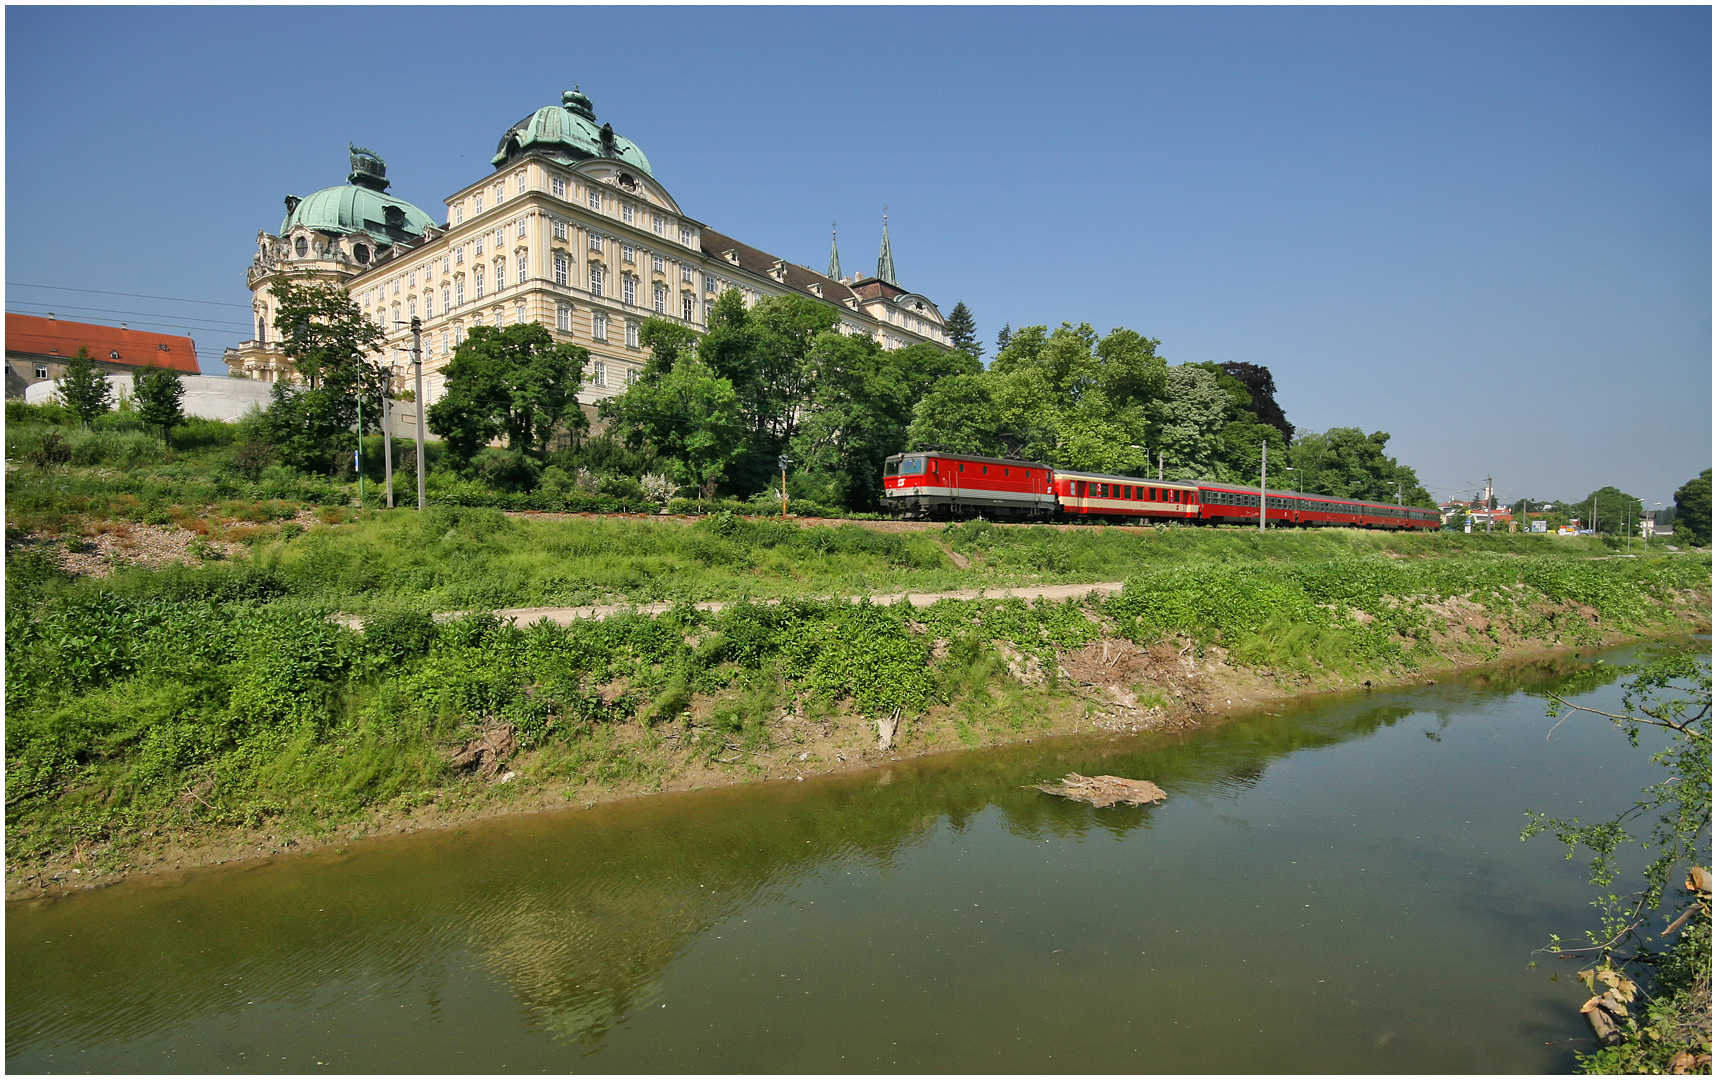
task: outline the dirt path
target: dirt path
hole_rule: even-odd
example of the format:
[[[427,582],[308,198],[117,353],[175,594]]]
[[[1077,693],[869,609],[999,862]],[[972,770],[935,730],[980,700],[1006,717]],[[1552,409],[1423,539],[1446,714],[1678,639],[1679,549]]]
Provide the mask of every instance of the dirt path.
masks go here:
[[[1100,582],[1089,584],[1060,585],[963,590],[933,593],[896,593],[845,597],[850,601],[867,598],[873,604],[884,605],[896,603],[904,598],[914,607],[925,607],[944,599],[967,600],[1012,598],[1061,600],[1086,597],[1095,594],[1113,594],[1121,592],[1124,582]],[[574,607],[529,607],[496,610],[495,614],[503,620],[526,626],[546,618],[562,626],[581,619],[602,619],[627,611],[654,616],[667,612],[673,605],[667,602],[641,605],[593,605]],[[718,612],[734,601],[705,601],[694,604],[699,611]],[[461,613],[437,614],[438,619],[457,618]],[[756,601],[760,603],[779,603],[778,597]],[[347,624],[361,629],[361,620],[349,620]]]

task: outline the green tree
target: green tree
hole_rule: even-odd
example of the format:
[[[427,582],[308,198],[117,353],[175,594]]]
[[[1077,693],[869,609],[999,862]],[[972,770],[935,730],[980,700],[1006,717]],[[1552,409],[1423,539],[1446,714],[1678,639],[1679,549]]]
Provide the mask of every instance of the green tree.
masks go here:
[[[1620,536],[1636,531],[1643,516],[1643,505],[1640,499],[1612,486],[1605,486],[1587,495],[1578,505],[1580,517],[1593,519],[1591,527],[1602,533]]]
[[[1167,370],[1165,395],[1155,404],[1152,413],[1156,434],[1155,443],[1164,455],[1165,476],[1176,479],[1218,479],[1229,448],[1223,438],[1227,415],[1233,399],[1219,384],[1217,373],[1199,365],[1180,365]]]
[[[998,354],[1005,350],[1011,342],[1012,336],[1011,328],[1008,324],[1004,324],[997,336],[996,349]]]
[[[583,347],[557,342],[540,323],[522,323],[507,328],[473,326],[444,370],[445,394],[425,413],[429,428],[444,439],[449,454],[460,466],[470,462],[485,444],[504,434],[510,451],[545,458],[551,439],[562,429],[581,435],[589,423],[577,406],[576,394],[589,354]]]
[[[914,405],[945,379],[961,375],[975,375],[984,371],[981,362],[973,355],[930,343],[921,343],[888,352],[890,363],[907,383],[909,406]],[[823,370],[819,364],[818,371],[821,379]]]
[[[728,290],[718,299],[710,314],[709,329],[698,344],[698,356],[713,376],[726,380],[736,395],[745,432],[737,454],[730,460],[727,478],[734,487],[747,493],[764,489],[777,474],[777,458],[790,444],[814,392],[814,370],[809,353],[820,334],[834,330],[839,315],[826,305],[806,297],[786,296],[766,298],[748,310],[736,290]]]
[[[1383,431],[1365,435],[1360,428],[1337,427],[1322,433],[1306,433],[1296,440],[1288,452],[1288,459],[1294,470],[1291,483],[1294,488],[1309,493],[1361,500],[1392,503],[1399,497],[1403,505],[1435,509],[1437,504],[1420,484],[1414,470],[1401,464],[1384,451],[1391,436]]]
[[[1710,663],[1682,651],[1633,668],[1623,685],[1623,712],[1613,713],[1575,704],[1551,694],[1548,714],[1562,719],[1577,712],[1610,720],[1637,750],[1642,728],[1659,728],[1668,738],[1650,760],[1667,772],[1666,778],[1645,788],[1633,805],[1608,819],[1590,823],[1529,812],[1523,840],[1548,831],[1565,845],[1570,859],[1583,850],[1590,854],[1589,879],[1598,890],[1599,928],[1586,931],[1587,945],[1575,946],[1553,934],[1548,950],[1565,958],[1580,957],[1591,966],[1578,975],[1594,996],[1583,1011],[1598,1010],[1592,1025],[1610,1048],[1582,1062],[1588,1072],[1666,1072],[1679,1050],[1710,1052],[1710,934],[1709,881],[1712,792],[1711,730],[1712,684]],[[1630,887],[1617,887],[1622,870],[1618,853],[1637,844],[1651,855],[1641,875]],[[1660,914],[1663,899],[1681,875],[1688,875],[1688,892],[1675,911]],[[1704,867],[1703,901],[1689,867]],[[1661,931],[1647,932],[1660,916],[1667,925]],[[1641,991],[1655,982],[1654,994]]]
[[[1168,388],[1166,363],[1155,352],[1158,342],[1123,327],[1099,338],[1090,326],[1065,324],[1050,333],[1046,327],[1027,327],[1010,334],[1008,346],[996,356],[989,370],[946,379],[922,399],[909,430],[908,446],[938,445],[967,452],[1020,456],[1066,468],[1139,472],[1151,457],[1155,427],[1152,410]]]
[[[61,400],[81,422],[86,427],[97,417],[108,411],[112,405],[112,391],[105,374],[96,368],[90,355],[85,347],[80,346],[74,355],[68,359],[64,375],[59,381],[58,393]]]
[[[137,405],[139,419],[160,429],[164,441],[170,441],[172,429],[185,421],[182,405],[184,387],[178,372],[153,366],[133,370],[133,398]]]
[[[724,470],[744,449],[742,438],[749,430],[738,395],[729,381],[715,374],[701,359],[687,356],[666,373],[645,375],[624,393],[601,403],[602,415],[611,419],[629,447],[654,451],[679,483],[695,486],[700,500],[712,494]]]
[[[1003,421],[994,394],[996,379],[980,374],[951,377],[942,381],[915,406],[907,434],[907,446],[913,450],[935,446],[952,452],[990,456],[1006,456],[1012,452],[1001,436]]]
[[[951,371],[977,366],[975,358],[927,344],[886,352],[871,338],[830,332],[819,337],[812,351],[816,387],[810,408],[791,445],[790,455],[798,465],[794,475],[796,491],[857,510],[871,510],[880,503],[880,480],[886,457],[903,449],[916,392],[938,378],[924,369],[951,356],[955,361],[942,366]]]
[[[672,371],[681,358],[695,355],[700,338],[696,332],[681,324],[660,317],[651,317],[642,324],[638,335],[641,345],[651,353],[646,370],[647,374],[666,374]]]
[[[1685,543],[1698,546],[1710,546],[1712,542],[1712,469],[1708,468],[1677,490],[1674,496],[1674,520],[1676,536]]]
[[[952,348],[975,359],[981,359],[985,350],[978,338],[975,320],[964,302],[960,300],[951,310],[945,322],[944,327],[949,337]]]
[[[279,449],[283,461],[301,470],[337,472],[348,455],[348,442],[358,424],[361,399],[366,430],[381,418],[380,403],[388,382],[381,366],[369,357],[383,346],[385,337],[381,329],[364,317],[357,305],[343,289],[333,284],[281,282],[272,289],[276,307],[274,325],[282,348],[304,386],[291,388],[279,382],[273,386],[268,439]]]

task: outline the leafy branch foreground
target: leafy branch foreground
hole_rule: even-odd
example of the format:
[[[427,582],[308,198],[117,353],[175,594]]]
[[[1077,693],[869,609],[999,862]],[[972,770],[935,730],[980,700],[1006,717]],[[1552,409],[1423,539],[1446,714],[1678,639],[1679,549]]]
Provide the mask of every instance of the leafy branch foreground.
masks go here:
[[[1554,934],[1549,948],[1563,958],[1590,957],[1594,963],[1577,976],[1593,995],[1582,1009],[1603,1047],[1580,1061],[1587,1073],[1711,1072],[1711,878],[1710,874],[1712,677],[1710,664],[1681,652],[1635,669],[1624,685],[1622,714],[1581,706],[1552,694],[1549,711],[1560,723],[1577,712],[1606,718],[1622,730],[1632,747],[1639,748],[1642,728],[1656,728],[1668,733],[1668,743],[1650,758],[1671,773],[1613,819],[1589,824],[1532,813],[1523,840],[1549,831],[1567,846],[1569,859],[1582,849],[1591,853],[1590,880],[1598,889],[1599,927],[1586,932],[1587,947],[1569,946]],[[1652,855],[1635,890],[1618,889],[1620,853],[1637,843]],[[1679,869],[1687,875],[1676,911],[1663,912],[1665,895]],[[1647,930],[1659,916],[1668,924],[1655,936]]]
[[[437,623],[429,606],[373,611],[362,634],[330,619],[329,563],[249,562],[68,581],[35,551],[8,558],[6,723],[8,859],[12,872],[120,868],[141,849],[254,829],[278,842],[407,815],[730,780],[783,768],[826,769],[877,750],[877,721],[897,717],[900,753],[1011,740],[1131,709],[1147,727],[1188,706],[1187,682],[1156,681],[1142,665],[1132,685],[1067,686],[1083,649],[1155,650],[1214,679],[1240,672],[1271,693],[1494,659],[1506,644],[1594,644],[1601,634],[1686,631],[1709,604],[1709,559],[1598,561],[1541,558],[1348,556],[1302,562],[1191,564],[1140,572],[1108,602],[947,601],[923,609],[792,598],[704,613],[683,602],[661,616],[514,627],[483,614]],[[473,573],[486,562],[476,540],[461,541],[459,563]]]

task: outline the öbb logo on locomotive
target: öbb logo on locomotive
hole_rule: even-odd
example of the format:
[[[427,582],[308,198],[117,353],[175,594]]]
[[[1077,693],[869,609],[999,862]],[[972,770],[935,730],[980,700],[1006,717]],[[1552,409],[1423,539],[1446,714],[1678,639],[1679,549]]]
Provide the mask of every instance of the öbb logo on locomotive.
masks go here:
[[[886,459],[883,478],[885,502],[896,516],[908,519],[954,519],[980,516],[1000,520],[1086,520],[1141,524],[1175,521],[1190,524],[1258,524],[1260,492],[1257,487],[1201,481],[1174,481],[1057,469],[1039,462],[932,451],[897,454]],[[1290,527],[1344,526],[1365,528],[1435,530],[1441,527],[1441,516],[1431,510],[1267,488],[1263,513],[1267,524]]]

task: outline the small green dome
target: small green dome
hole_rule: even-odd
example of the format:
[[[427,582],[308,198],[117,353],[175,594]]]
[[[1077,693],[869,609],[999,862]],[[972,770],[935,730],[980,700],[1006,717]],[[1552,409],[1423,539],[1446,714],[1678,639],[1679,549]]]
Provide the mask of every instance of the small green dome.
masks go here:
[[[352,172],[346,185],[322,189],[305,198],[287,197],[288,212],[277,234],[284,236],[295,224],[328,233],[343,234],[361,230],[370,234],[383,244],[419,238],[435,222],[428,214],[411,204],[386,193],[385,164],[371,152],[351,147]]]
[[[540,153],[569,164],[592,158],[610,158],[627,163],[645,174],[653,176],[648,159],[634,142],[614,134],[610,125],[597,126],[592,103],[588,97],[576,89],[563,93],[561,105],[544,107],[514,125],[503,134],[491,164],[499,168],[520,155],[529,152]]]

